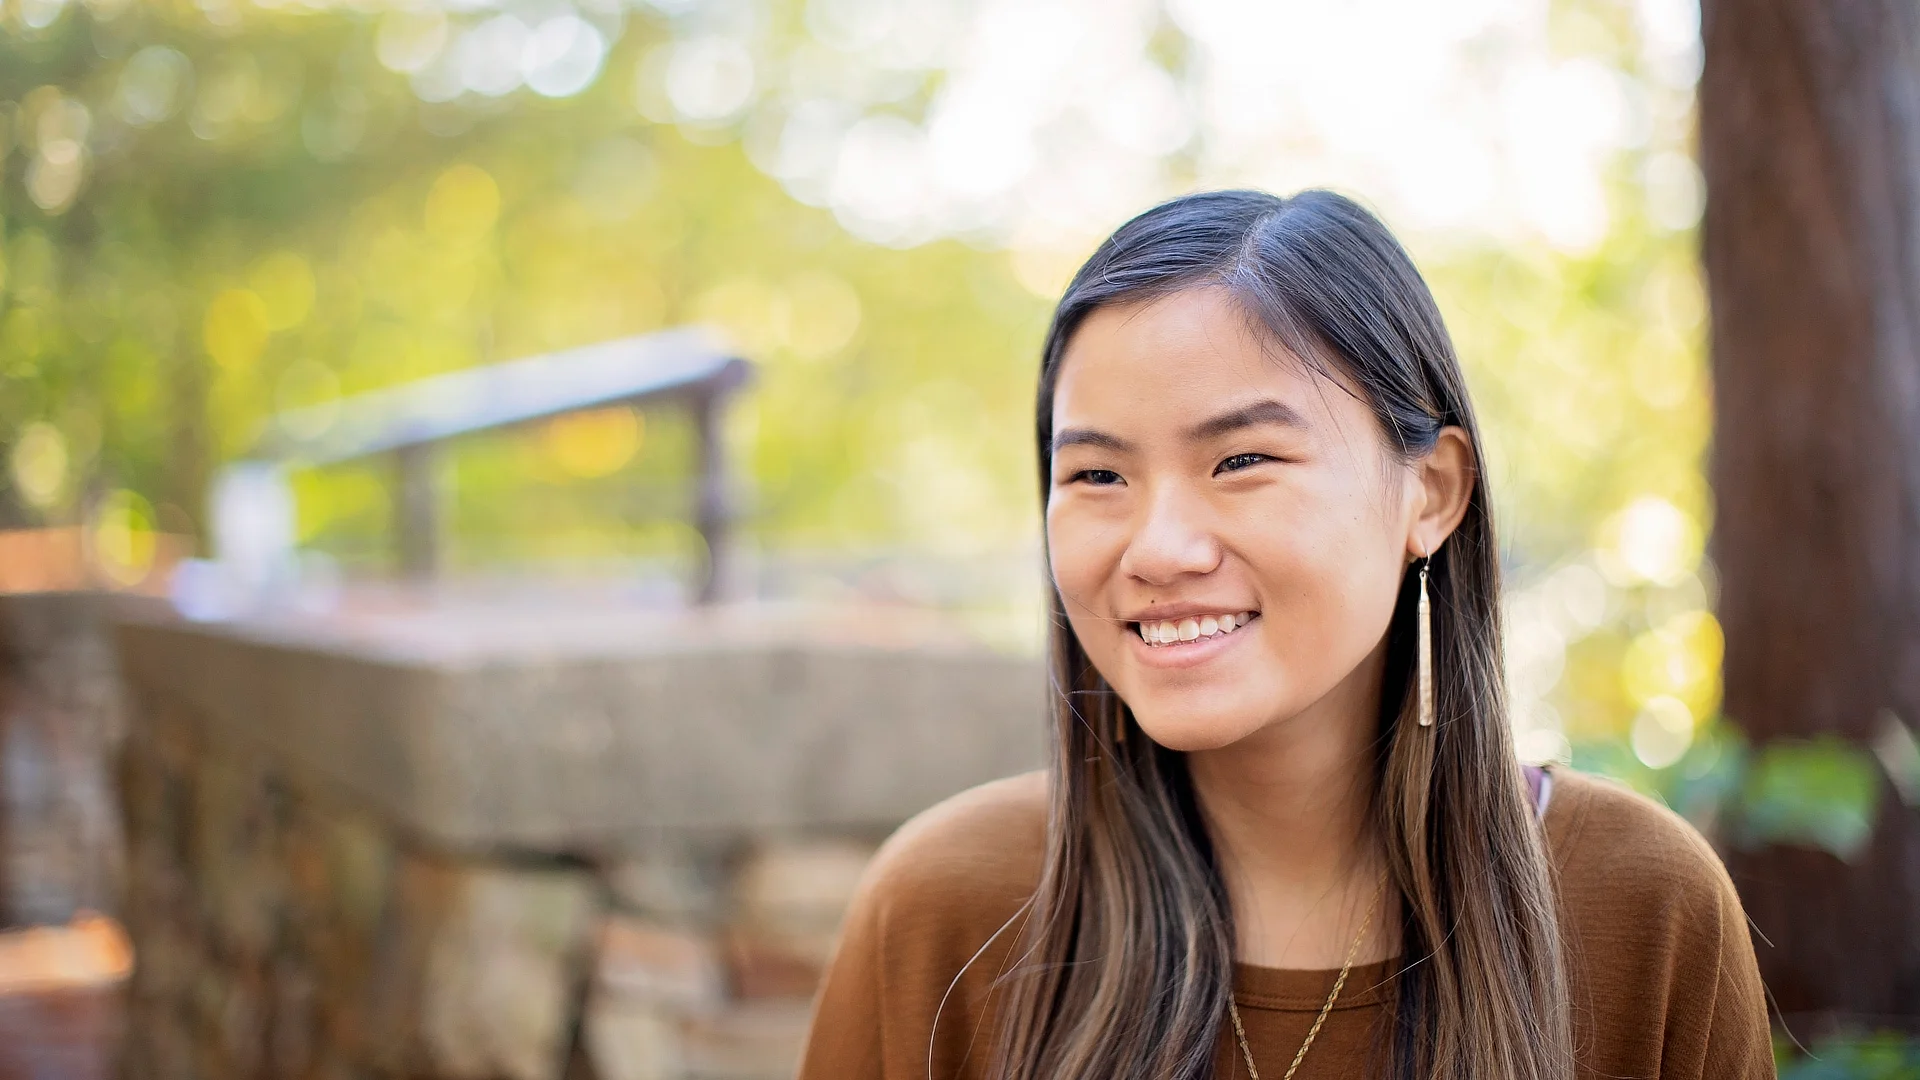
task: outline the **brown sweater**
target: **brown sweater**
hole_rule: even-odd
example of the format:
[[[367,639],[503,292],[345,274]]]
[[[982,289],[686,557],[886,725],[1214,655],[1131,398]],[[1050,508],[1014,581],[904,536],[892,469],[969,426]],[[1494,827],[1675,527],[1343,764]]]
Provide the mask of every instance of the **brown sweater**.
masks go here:
[[[1658,805],[1611,783],[1555,768],[1545,820],[1568,940],[1578,1075],[1584,1078],[1758,1078],[1774,1076],[1765,999],[1741,905],[1717,857],[1690,826]],[[902,828],[878,855],[855,901],[820,996],[800,1075],[803,1080],[956,1080],[991,1076],[995,1041],[987,997],[997,974],[1006,969],[1015,928],[999,934],[1034,888],[1040,869],[1046,808],[1045,777],[1036,773],[984,785],[929,810]],[[1235,995],[1262,1078],[1282,1077],[1337,973],[1261,968],[1236,964]],[[1356,967],[1295,1080],[1377,1075],[1392,962]],[[1224,1025],[1215,1074],[1222,1078],[1246,1075],[1229,1027]]]

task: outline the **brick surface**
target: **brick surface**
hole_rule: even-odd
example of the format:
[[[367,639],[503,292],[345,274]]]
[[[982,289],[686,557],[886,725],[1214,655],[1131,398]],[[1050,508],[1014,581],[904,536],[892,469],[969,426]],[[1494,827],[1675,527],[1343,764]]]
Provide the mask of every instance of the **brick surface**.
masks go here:
[[[756,846],[744,861],[735,880],[734,898],[739,920],[763,927],[799,932],[832,931],[853,896],[874,853],[875,846],[841,839],[767,841]]]
[[[411,859],[403,873],[412,880],[400,890],[399,934],[416,938],[418,948],[402,948],[398,957],[420,957],[419,983],[417,1044],[409,1064],[415,1071],[446,1080],[559,1080],[566,1053],[578,970],[582,964],[596,912],[597,891],[584,871],[528,870]]]
[[[587,1003],[582,1032],[585,1075],[595,1080],[680,1080],[685,1075],[680,1018],[655,1004],[642,1000],[602,994]]]
[[[120,989],[108,987],[0,994],[0,1080],[110,1080],[115,1050],[122,1020]]]
[[[739,867],[733,890],[733,917],[725,940],[733,992],[743,999],[811,997],[835,947],[840,923],[876,848],[870,844],[844,839],[768,840],[755,846]]]
[[[159,607],[152,599],[86,592],[0,594],[0,926],[63,923],[80,910],[115,912],[119,898],[120,826],[112,792],[112,762],[124,729],[124,701],[109,637],[109,622],[119,612],[136,609],[151,613]]]
[[[726,984],[720,954],[710,936],[698,930],[668,926],[640,918],[615,915],[603,919],[598,935],[594,993],[608,997],[637,1000],[651,1006],[685,1011],[712,1008],[722,1000]]]
[[[683,924],[711,921],[721,914],[730,880],[726,845],[712,842],[704,844],[687,840],[672,842],[657,840],[641,849],[623,853],[609,861],[604,873],[615,906],[637,914]]]
[[[483,664],[245,627],[145,627],[124,634],[134,660],[119,788],[127,827],[127,921],[140,960],[127,987],[124,1080],[281,1076],[317,1080],[768,1080],[790,1076],[806,1030],[811,997],[880,835],[908,813],[958,787],[1022,763],[1021,664],[971,653],[708,636],[587,657],[535,650]],[[995,683],[1006,700],[946,693]]]
[[[711,1014],[689,1019],[683,1030],[684,1076],[689,1080],[785,1080],[795,1072],[811,1013],[808,1002],[792,1001],[746,1003]]]

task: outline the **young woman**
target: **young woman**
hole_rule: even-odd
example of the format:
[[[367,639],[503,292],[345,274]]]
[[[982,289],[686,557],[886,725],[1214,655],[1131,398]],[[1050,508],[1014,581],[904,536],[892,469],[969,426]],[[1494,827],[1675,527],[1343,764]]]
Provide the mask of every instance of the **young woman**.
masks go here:
[[[1036,419],[1053,595],[1051,768],[967,792],[919,816],[882,849],[854,906],[820,997],[801,1076],[807,1080],[1055,1080],[1386,1077],[1452,1080],[1773,1076],[1768,1019],[1744,915],[1721,864],[1692,828],[1647,800],[1563,769],[1524,771],[1515,761],[1502,685],[1498,558],[1475,418],[1448,334],[1419,272],[1379,221],[1348,199],[1315,190],[1286,199],[1237,190],[1182,197],[1126,223],[1081,269],[1058,307],[1043,355]]]

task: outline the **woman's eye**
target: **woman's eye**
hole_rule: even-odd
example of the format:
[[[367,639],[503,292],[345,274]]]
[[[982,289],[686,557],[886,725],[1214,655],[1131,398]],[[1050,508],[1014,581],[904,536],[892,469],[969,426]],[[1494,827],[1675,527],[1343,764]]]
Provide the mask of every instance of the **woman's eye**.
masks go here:
[[[1084,482],[1098,486],[1109,486],[1123,483],[1122,477],[1115,471],[1103,469],[1088,469],[1075,473],[1068,482]]]
[[[1226,458],[1216,467],[1216,474],[1240,470],[1262,462],[1273,460],[1266,455],[1255,453],[1241,453]]]

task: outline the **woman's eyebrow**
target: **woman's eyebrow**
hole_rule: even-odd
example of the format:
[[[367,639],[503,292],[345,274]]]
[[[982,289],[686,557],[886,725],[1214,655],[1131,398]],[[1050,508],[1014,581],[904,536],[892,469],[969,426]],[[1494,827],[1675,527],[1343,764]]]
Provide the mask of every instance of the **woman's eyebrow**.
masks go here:
[[[1304,417],[1291,406],[1273,399],[1264,399],[1217,415],[1191,427],[1187,433],[1191,441],[1207,441],[1245,428],[1270,424],[1306,430],[1311,427]]]
[[[1134,449],[1133,445],[1120,437],[1094,429],[1076,428],[1069,428],[1058,431],[1052,440],[1051,451],[1056,454],[1066,447],[1079,445],[1098,447],[1120,453],[1129,453]]]

